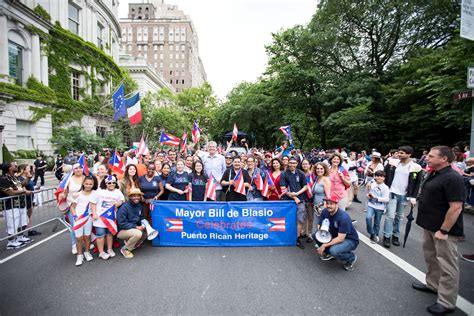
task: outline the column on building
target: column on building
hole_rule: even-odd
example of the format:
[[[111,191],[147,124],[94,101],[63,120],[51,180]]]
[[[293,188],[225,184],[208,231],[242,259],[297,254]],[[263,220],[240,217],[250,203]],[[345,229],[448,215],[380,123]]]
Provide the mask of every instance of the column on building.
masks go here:
[[[48,57],[45,51],[41,50],[41,58],[40,56],[41,64],[41,81],[44,85],[48,86],[49,84],[49,71],[48,69],[49,65],[48,61]]]
[[[0,30],[2,30],[0,33],[0,81],[8,81],[9,70],[8,53],[8,36],[7,19],[6,15],[0,15]]]
[[[36,34],[32,34],[31,61],[31,73],[39,82],[41,79],[41,65],[40,40],[39,35]]]

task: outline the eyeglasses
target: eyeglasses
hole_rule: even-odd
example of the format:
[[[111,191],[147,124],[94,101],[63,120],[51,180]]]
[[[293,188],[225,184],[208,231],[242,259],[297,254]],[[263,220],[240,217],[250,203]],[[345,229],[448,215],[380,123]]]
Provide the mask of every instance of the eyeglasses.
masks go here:
[[[111,182],[106,182],[106,185],[110,185],[111,184],[115,185],[117,183],[114,181],[109,181]]]

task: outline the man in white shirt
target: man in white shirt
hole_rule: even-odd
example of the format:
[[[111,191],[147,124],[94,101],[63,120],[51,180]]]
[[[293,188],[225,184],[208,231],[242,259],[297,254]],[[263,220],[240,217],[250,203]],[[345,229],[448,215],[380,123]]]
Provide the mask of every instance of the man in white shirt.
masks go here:
[[[199,150],[196,152],[203,162],[205,171],[208,177],[212,174],[212,176],[216,179],[217,183],[216,196],[217,194],[217,201],[225,201],[225,195],[222,191],[222,187],[220,183],[222,176],[226,169],[225,157],[217,153],[217,143],[213,141],[209,141],[207,148],[207,152]]]

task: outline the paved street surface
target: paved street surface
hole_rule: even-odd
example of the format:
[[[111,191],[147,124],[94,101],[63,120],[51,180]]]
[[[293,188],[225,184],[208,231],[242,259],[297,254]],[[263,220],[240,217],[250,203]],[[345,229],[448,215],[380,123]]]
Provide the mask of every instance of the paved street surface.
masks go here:
[[[148,314],[237,315],[241,314],[384,315],[427,315],[426,306],[435,302],[435,296],[410,289],[415,278],[381,254],[362,241],[357,250],[358,259],[355,270],[351,272],[343,271],[342,264],[335,261],[323,262],[318,257],[310,244],[303,250],[293,247],[185,248],[169,247],[155,248],[148,245],[136,251],[134,259],[126,260],[120,254],[106,262],[97,258],[81,267],[74,267],[75,256],[70,253],[70,243],[68,234],[64,233],[0,265],[0,315],[38,314],[42,315],[113,314]],[[425,271],[421,243],[421,229],[414,223],[406,248],[390,247],[391,252],[419,270]],[[474,301],[474,264],[460,260],[461,277],[460,296],[467,300],[468,308]],[[474,215],[465,215],[466,241],[459,244],[460,252],[474,252]],[[365,235],[365,213],[360,203],[349,209],[349,215],[358,220],[356,228]],[[0,259],[4,259],[16,252],[4,250],[5,244],[0,243]],[[41,228],[44,233],[36,242],[51,235],[52,224]],[[457,309],[455,315],[466,315],[461,310]]]

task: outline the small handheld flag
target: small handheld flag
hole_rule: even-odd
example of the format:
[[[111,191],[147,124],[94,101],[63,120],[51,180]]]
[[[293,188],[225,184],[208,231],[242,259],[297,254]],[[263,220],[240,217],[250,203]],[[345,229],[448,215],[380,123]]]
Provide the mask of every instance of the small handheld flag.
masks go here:
[[[245,187],[245,183],[243,177],[242,169],[240,169],[234,178],[234,191],[240,194],[245,195],[246,193]]]
[[[115,205],[112,205],[109,209],[99,216],[100,220],[102,221],[109,230],[112,235],[116,235],[117,231],[116,217],[115,210]]]
[[[187,149],[187,134],[186,130],[184,130],[183,135],[181,139],[181,152],[182,152],[186,153]]]
[[[162,132],[160,138],[160,143],[162,143],[166,145],[177,146],[179,146],[180,140],[179,138],[170,134],[168,134],[164,132]]]
[[[199,142],[200,138],[201,130],[196,122],[195,121],[193,125],[192,136],[193,141],[196,145]]]
[[[85,158],[85,154],[83,153],[80,157],[78,161],[78,162],[81,166],[85,175],[87,176],[91,175],[90,174],[87,162]]]
[[[207,200],[211,200],[215,201],[217,197],[216,189],[217,189],[216,181],[212,175],[212,173],[211,173],[208,180],[206,184],[205,191],[205,199]]]
[[[237,125],[234,122],[234,126],[232,134],[232,138],[235,143],[237,141],[238,133]]]
[[[77,217],[74,221],[74,225],[73,229],[76,230],[77,230],[83,226],[89,221],[90,217],[89,208],[89,204],[88,204],[85,211],[81,216]]]
[[[59,196],[67,187],[72,176],[73,172],[72,170],[71,172],[66,175],[64,175],[58,187],[55,191],[54,194],[56,198],[57,204],[59,209],[62,211],[66,210],[68,206],[65,199],[64,200],[60,200]]]
[[[127,115],[127,112],[124,100],[124,85],[122,82],[119,87],[117,89],[112,96],[112,98],[114,109],[114,120],[117,121],[122,117]]]
[[[143,136],[142,136],[138,147],[136,151],[136,156],[143,155],[145,156],[149,154],[149,150],[144,140]]]
[[[311,173],[310,175],[306,177],[308,190],[306,191],[307,197],[311,199],[313,197],[312,188],[313,190],[314,181],[314,177]]]
[[[117,150],[115,150],[113,154],[108,163],[113,172],[120,174],[124,174],[125,171],[124,166],[122,159]]]
[[[278,129],[286,136],[289,141],[293,140],[292,139],[292,136],[290,128],[290,125],[286,125],[288,126],[283,126]]]
[[[253,177],[255,185],[257,190],[261,191],[263,190],[264,182],[260,173],[256,170],[255,169]]]

